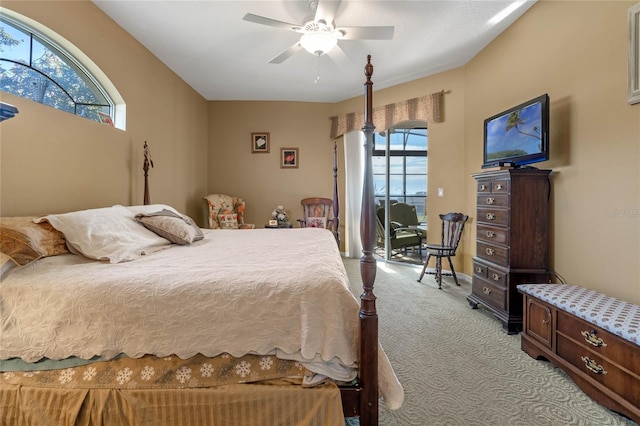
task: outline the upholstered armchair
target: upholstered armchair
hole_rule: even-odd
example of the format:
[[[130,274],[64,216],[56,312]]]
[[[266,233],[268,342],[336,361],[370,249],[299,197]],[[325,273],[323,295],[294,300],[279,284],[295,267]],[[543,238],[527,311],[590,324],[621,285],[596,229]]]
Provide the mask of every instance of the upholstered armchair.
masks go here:
[[[210,194],[203,198],[203,207],[204,227],[211,229],[254,229],[255,224],[244,224],[245,201],[240,198],[222,194]]]

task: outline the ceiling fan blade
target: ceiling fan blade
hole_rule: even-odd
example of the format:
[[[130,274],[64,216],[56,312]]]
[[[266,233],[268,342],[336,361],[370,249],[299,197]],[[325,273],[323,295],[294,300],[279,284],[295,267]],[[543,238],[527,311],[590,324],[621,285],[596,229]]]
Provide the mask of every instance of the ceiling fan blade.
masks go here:
[[[394,31],[394,26],[364,26],[362,27],[341,27],[336,29],[343,34],[338,39],[349,40],[359,39],[366,40],[389,40],[393,39]]]
[[[296,31],[300,29],[299,25],[292,24],[256,15],[248,13],[242,19],[246,21],[278,28],[287,30]]]
[[[299,42],[296,43],[269,61],[269,63],[278,64],[282,63],[285,60],[296,53],[303,49]]]
[[[317,0],[317,5],[314,20],[316,22],[320,20],[324,21],[327,24],[332,24],[338,9],[341,3],[341,0]]]
[[[352,62],[351,58],[346,54],[338,43],[334,48],[330,50],[327,54],[334,63],[340,67],[344,67],[350,65]]]

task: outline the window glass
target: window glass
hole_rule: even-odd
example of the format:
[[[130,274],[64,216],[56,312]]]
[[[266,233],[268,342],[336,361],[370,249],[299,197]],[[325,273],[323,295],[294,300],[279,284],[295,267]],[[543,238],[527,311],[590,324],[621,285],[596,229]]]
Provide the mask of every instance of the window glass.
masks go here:
[[[99,114],[100,111],[113,119],[114,103],[107,97],[106,92],[85,69],[82,65],[60,47],[48,41],[23,24],[3,16],[0,20],[0,89],[7,92],[71,113],[96,121],[103,121]]]
[[[428,168],[428,137],[426,128],[415,128],[411,129],[394,129],[380,133],[374,135],[373,171],[375,198],[379,205],[383,205],[386,193],[388,192],[390,203],[398,202],[405,203],[415,206],[420,221],[426,222],[426,214],[425,210],[427,194]],[[386,148],[387,139],[389,144],[389,152]],[[387,171],[387,159],[389,167]]]
[[[0,54],[2,58],[13,61],[29,65],[30,61],[30,53],[28,41],[30,37],[29,35],[15,27],[11,26],[0,20]]]

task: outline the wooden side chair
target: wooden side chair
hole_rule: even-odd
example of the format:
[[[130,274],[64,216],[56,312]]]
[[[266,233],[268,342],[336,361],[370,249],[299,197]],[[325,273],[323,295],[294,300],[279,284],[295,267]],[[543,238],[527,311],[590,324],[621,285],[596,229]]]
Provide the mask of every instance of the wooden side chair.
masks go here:
[[[442,222],[442,237],[441,244],[426,244],[426,252],[427,256],[421,273],[418,282],[420,282],[425,273],[435,275],[438,287],[441,290],[442,276],[453,276],[456,286],[460,285],[457,279],[451,257],[455,256],[465,223],[468,219],[468,216],[461,213],[455,213],[442,214],[439,215]],[[432,256],[436,257],[436,267],[434,272],[426,272],[429,261]],[[447,257],[450,266],[451,272],[442,273],[442,258]]]
[[[331,199],[318,197],[313,197],[311,198],[306,198],[301,200],[301,204],[303,208],[303,218],[297,220],[299,223],[301,228],[310,227],[326,228],[333,232],[334,228],[334,218],[330,216],[333,206],[333,202]]]

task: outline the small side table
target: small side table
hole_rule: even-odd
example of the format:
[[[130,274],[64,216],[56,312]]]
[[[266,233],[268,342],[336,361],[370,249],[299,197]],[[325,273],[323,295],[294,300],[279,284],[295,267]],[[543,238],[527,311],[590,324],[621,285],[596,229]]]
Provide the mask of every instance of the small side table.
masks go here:
[[[266,225],[263,227],[270,229],[286,229],[291,228],[293,227],[291,223],[287,224],[279,225]]]

